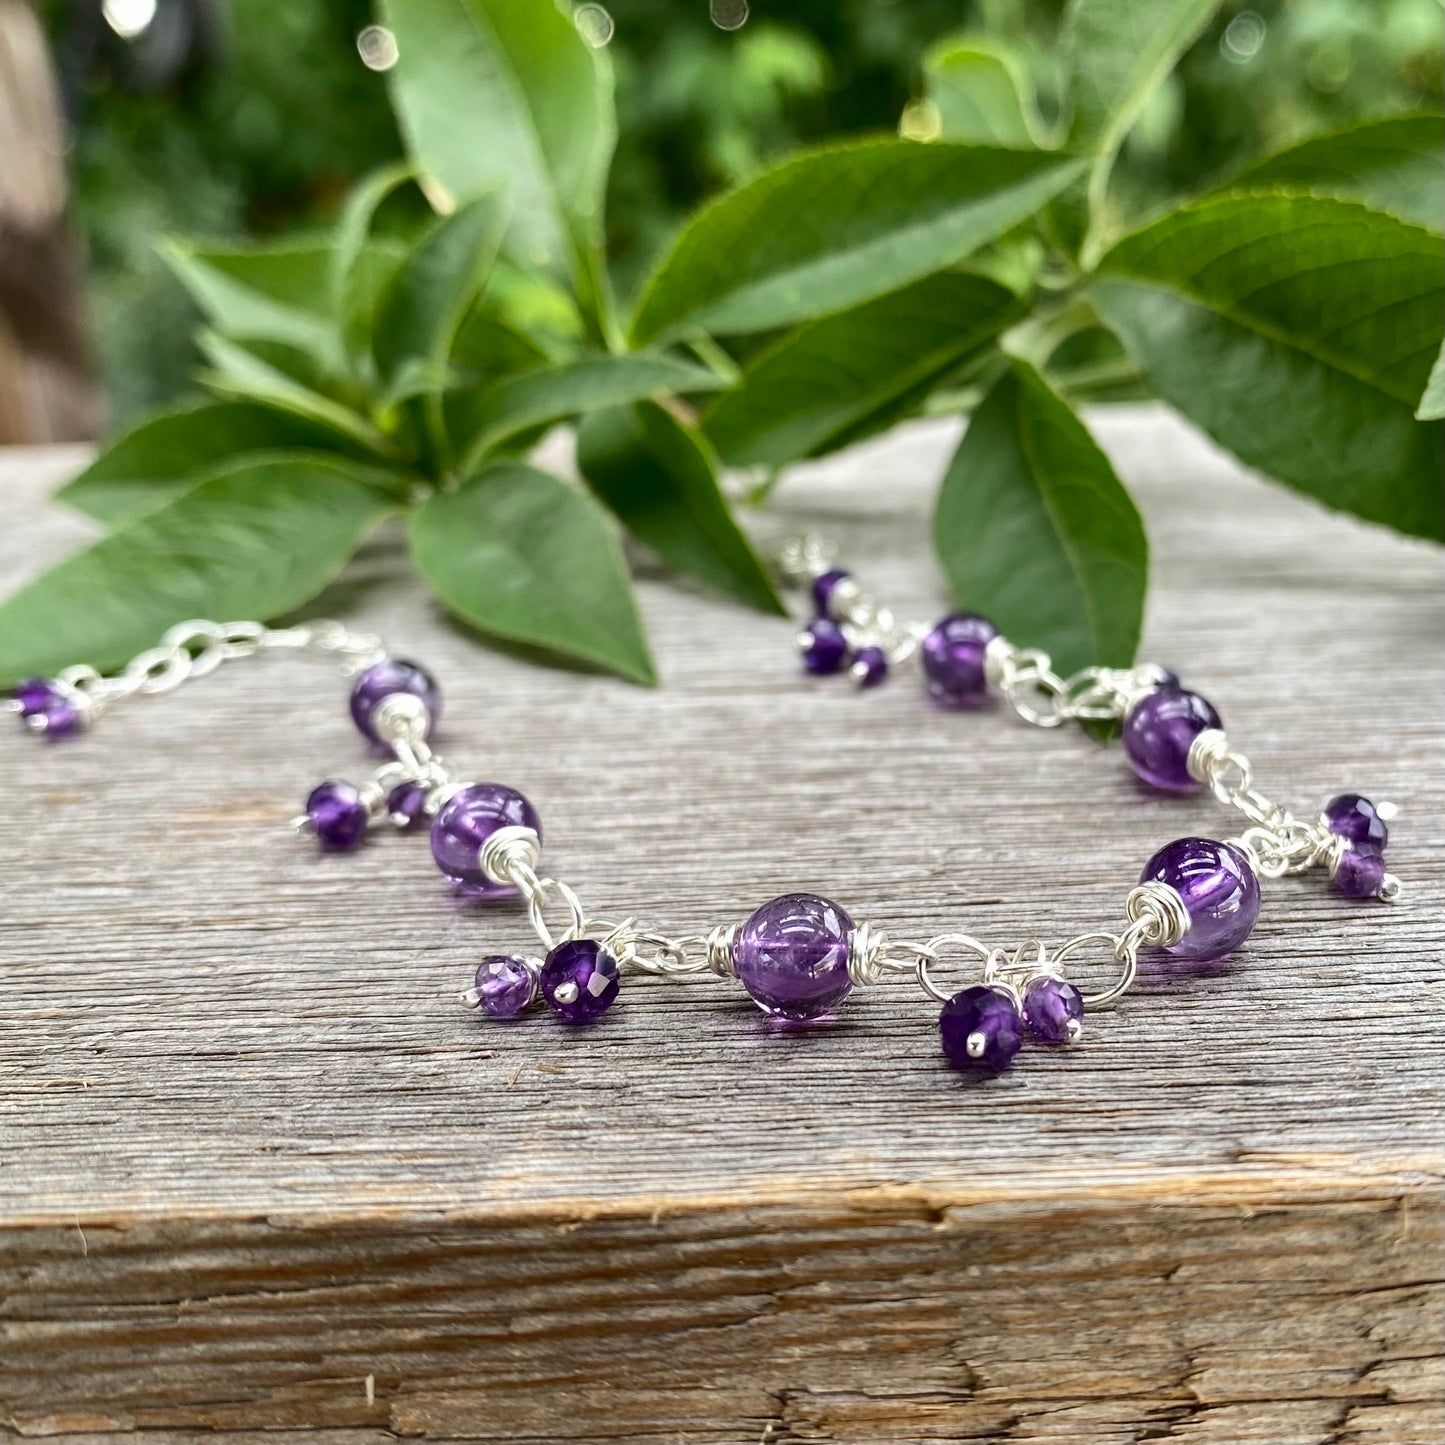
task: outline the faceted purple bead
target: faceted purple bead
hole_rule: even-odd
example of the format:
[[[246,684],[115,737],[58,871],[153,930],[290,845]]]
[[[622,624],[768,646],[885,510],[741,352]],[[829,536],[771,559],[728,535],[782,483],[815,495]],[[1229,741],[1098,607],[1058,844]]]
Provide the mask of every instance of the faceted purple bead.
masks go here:
[[[416,781],[406,781],[394,787],[387,796],[387,812],[394,822],[400,821],[397,826],[410,828],[426,818],[426,802],[430,790],[427,784]]]
[[[972,613],[956,613],[944,618],[924,637],[920,650],[920,659],[930,695],[943,706],[972,708],[987,701],[988,691],[985,663],[987,647],[998,634],[997,628],[985,618]]]
[[[1178,891],[1191,922],[1182,940],[1165,948],[1173,956],[1199,961],[1218,959],[1238,947],[1253,930],[1261,906],[1257,876],[1247,856],[1235,845],[1197,837],[1183,837],[1164,846],[1146,863],[1139,882],[1158,881]]]
[[[1132,768],[1143,780],[1160,789],[1183,793],[1198,791],[1202,784],[1190,775],[1187,764],[1192,743],[1204,731],[1222,727],[1218,713],[1202,696],[1179,687],[1161,687],[1147,694],[1130,709],[1123,726],[1123,744]]]
[[[852,664],[851,673],[859,688],[871,688],[880,685],[888,676],[889,664],[886,652],[878,646],[870,645],[859,649]]]
[[[1037,977],[1029,983],[1023,997],[1022,1016],[1029,1029],[1036,1037],[1049,1042],[1071,1042],[1080,1032],[1085,1007],[1082,995],[1077,987],[1066,980],[1052,976]]]
[[[798,636],[804,666],[807,671],[816,675],[830,675],[839,672],[847,659],[848,644],[842,629],[833,621],[825,617],[815,618]]]
[[[1323,810],[1328,831],[1349,839],[1352,843],[1383,849],[1388,841],[1388,828],[1372,802],[1358,794],[1346,793],[1332,798]]]
[[[564,1023],[577,1024],[593,1022],[612,1005],[619,991],[619,965],[614,956],[593,939],[582,938],[560,944],[548,954],[540,974],[540,987],[545,999]]]
[[[443,874],[488,899],[515,897],[517,888],[493,882],[480,870],[480,849],[497,830],[510,826],[524,826],[541,835],[540,819],[530,802],[514,789],[494,783],[465,784],[446,801],[433,819],[430,838],[432,855]]]
[[[1337,864],[1333,877],[1334,886],[1345,896],[1357,898],[1375,897],[1379,895],[1384,882],[1386,867],[1383,855],[1379,849],[1369,844],[1360,844],[1345,850]]]
[[[385,698],[398,694],[410,694],[419,698],[425,705],[430,716],[430,726],[433,731],[440,715],[440,696],[438,687],[431,675],[421,667],[408,661],[386,657],[359,673],[353,684],[350,700],[351,715],[358,729],[373,742],[381,742],[373,723],[373,716],[376,709]]]
[[[806,893],[791,893],[766,902],[742,925],[734,941],[733,960],[737,977],[760,1008],[775,1017],[796,1021],[814,1020],[830,1013],[853,991],[847,967],[852,919],[842,907],[826,898]]]
[[[813,579],[811,587],[811,594],[817,614],[821,616],[830,616],[833,597],[840,583],[851,579],[851,575],[847,570],[840,568],[832,568]]]
[[[316,837],[325,848],[336,850],[349,850],[358,847],[364,839],[368,822],[368,811],[357,788],[346,782],[331,780],[322,783],[312,790],[306,801],[306,812]]]
[[[951,1066],[961,1070],[994,1073],[1006,1068],[1020,1047],[1022,1025],[1019,1011],[1012,996],[1000,989],[981,984],[966,987],[947,1001],[941,1010],[939,1024],[943,1050]]]
[[[50,737],[61,737],[78,731],[82,720],[79,708],[65,693],[48,679],[36,677],[21,682],[13,695],[19,706],[19,715],[28,726]]]
[[[492,1018],[513,1018],[522,1014],[531,1003],[533,992],[533,977],[525,962],[516,956],[492,955],[483,959],[476,971],[475,986],[480,1010]]]

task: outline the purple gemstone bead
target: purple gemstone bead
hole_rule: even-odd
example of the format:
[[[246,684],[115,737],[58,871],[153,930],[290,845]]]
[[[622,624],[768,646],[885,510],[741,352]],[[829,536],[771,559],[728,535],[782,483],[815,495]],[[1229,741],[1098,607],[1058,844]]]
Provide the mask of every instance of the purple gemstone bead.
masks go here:
[[[1221,727],[1221,719],[1210,703],[1196,693],[1177,687],[1161,687],[1143,697],[1130,710],[1123,725],[1123,744],[1132,768],[1143,780],[1160,789],[1183,793],[1198,791],[1202,784],[1192,777],[1186,764],[1193,741],[1204,731]]]
[[[813,579],[811,593],[817,614],[824,617],[831,615],[831,600],[840,583],[851,578],[851,573],[840,568],[832,568]]]
[[[1024,1022],[1036,1037],[1049,1042],[1072,1042],[1079,1035],[1085,1008],[1082,995],[1075,985],[1057,976],[1037,977],[1029,983],[1024,993],[1022,1015]]]
[[[947,1001],[940,1014],[939,1024],[943,1050],[951,1066],[963,1070],[994,1073],[1006,1068],[1018,1051],[1021,1041],[1021,1017],[1013,998],[1003,990],[981,984],[966,987]]]
[[[971,707],[981,705],[988,697],[985,661],[988,644],[998,635],[997,628],[988,620],[975,614],[955,613],[941,620],[922,640],[920,659],[931,697],[942,705],[953,707]]]
[[[480,849],[495,832],[506,826],[526,826],[541,835],[540,819],[530,802],[516,790],[494,783],[464,785],[446,801],[433,820],[430,837],[432,854],[442,873],[457,883],[466,885],[484,898],[495,899],[516,896],[517,888],[493,882],[480,870]]]
[[[887,654],[882,648],[870,645],[859,649],[852,664],[851,673],[859,688],[871,688],[880,685],[888,676],[889,664]]]
[[[1199,961],[1216,959],[1234,950],[1251,934],[1261,906],[1258,880],[1247,856],[1235,845],[1197,837],[1186,837],[1167,844],[1146,863],[1139,882],[1158,881],[1176,889],[1190,918],[1190,927],[1179,942],[1165,950],[1176,957]]]
[[[312,790],[306,801],[306,812],[318,841],[327,849],[348,850],[358,847],[364,839],[368,822],[368,811],[357,788],[347,782],[325,781]]]
[[[803,892],[780,896],[761,906],[741,927],[734,942],[733,959],[737,977],[760,1008],[775,1017],[796,1021],[814,1020],[832,1012],[853,990],[847,967],[852,919],[841,906],[825,898]]]
[[[818,617],[798,636],[804,666],[807,671],[816,675],[831,675],[841,670],[848,656],[848,644],[842,629],[833,621],[825,617]]]
[[[430,790],[427,784],[416,781],[410,781],[399,784],[387,796],[387,812],[398,826],[409,828],[425,818],[426,801]]]
[[[425,705],[430,716],[430,726],[433,731],[440,715],[440,696],[438,687],[429,673],[416,664],[403,660],[386,657],[361,672],[354,681],[350,699],[351,716],[359,730],[374,743],[380,742],[372,721],[375,710],[387,697],[397,694],[410,694],[419,698]]]
[[[562,943],[548,954],[541,971],[539,981],[543,996],[563,1023],[578,1024],[593,1022],[612,1005],[619,991],[619,967],[616,959],[595,940],[587,937]]]
[[[1360,844],[1346,850],[1342,855],[1333,874],[1334,886],[1345,896],[1356,898],[1377,897],[1380,893],[1386,873],[1385,859],[1379,849],[1369,844]]]
[[[522,1014],[531,1003],[533,992],[533,977],[525,962],[516,956],[492,955],[483,959],[476,971],[475,986],[480,1010],[492,1018],[513,1018]]]
[[[47,679],[37,677],[21,681],[13,696],[19,707],[19,716],[27,726],[50,737],[60,737],[73,733],[79,729],[82,720],[79,708],[60,688]]]
[[[1388,841],[1388,828],[1372,802],[1358,794],[1346,793],[1331,799],[1324,809],[1324,816],[1329,831],[1348,839],[1353,843],[1383,849]]]

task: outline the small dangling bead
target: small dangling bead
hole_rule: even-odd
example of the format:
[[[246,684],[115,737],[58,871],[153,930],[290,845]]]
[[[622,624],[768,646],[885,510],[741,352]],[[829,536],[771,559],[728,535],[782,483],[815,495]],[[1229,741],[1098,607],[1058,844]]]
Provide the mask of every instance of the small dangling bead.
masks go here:
[[[579,938],[559,944],[546,957],[539,975],[540,989],[547,1002],[563,1023],[584,1024],[596,1021],[615,1002],[620,986],[620,971],[617,959],[595,939]]]
[[[849,649],[846,637],[838,624],[826,617],[815,618],[797,637],[805,670],[815,675],[831,675],[841,671],[847,659]]]
[[[842,583],[851,581],[851,573],[841,568],[832,568],[813,579],[810,590],[817,616],[832,617],[831,605],[834,595]]]
[[[1019,1009],[1012,995],[1001,988],[980,984],[966,987],[947,1001],[940,1014],[939,1025],[943,1050],[951,1067],[972,1072],[998,1073],[1007,1067],[1020,1047],[1022,1022]]]
[[[1022,1017],[1030,1032],[1039,1039],[1053,1043],[1072,1043],[1080,1037],[1085,1006],[1081,992],[1074,984],[1054,976],[1042,976],[1032,980],[1025,989],[1022,1008]]]
[[[67,736],[80,730],[84,722],[81,710],[74,698],[48,679],[35,677],[21,682],[12,695],[12,707],[27,728],[51,738]]]
[[[329,780],[315,787],[306,799],[305,811],[311,830],[324,848],[337,851],[346,851],[358,847],[364,839],[369,819],[369,813],[358,789],[345,781]]]
[[[1388,828],[1374,803],[1358,794],[1346,793],[1332,798],[1326,805],[1322,816],[1328,831],[1345,838],[1355,845],[1366,845],[1383,850],[1388,840]]]
[[[509,955],[490,955],[482,960],[476,971],[474,991],[479,1009],[490,1018],[507,1019],[518,1017],[528,1009],[536,992],[536,977],[525,959]]]
[[[414,779],[397,785],[387,794],[386,811],[393,824],[400,829],[410,829],[419,822],[426,821],[426,804],[430,789],[426,783]]]
[[[1371,898],[1380,896],[1385,885],[1386,865],[1382,851],[1370,843],[1360,843],[1346,849],[1340,854],[1332,873],[1332,880],[1337,890],[1345,896],[1353,898]]]
[[[882,648],[875,645],[869,645],[859,649],[855,656],[850,669],[850,674],[860,689],[876,687],[886,680],[889,669],[889,661],[886,653]]]

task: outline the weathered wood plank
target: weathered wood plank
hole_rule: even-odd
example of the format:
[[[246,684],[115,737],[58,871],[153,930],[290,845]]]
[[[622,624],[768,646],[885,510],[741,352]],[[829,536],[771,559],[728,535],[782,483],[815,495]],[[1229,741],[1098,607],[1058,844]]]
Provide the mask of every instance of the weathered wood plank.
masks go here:
[[[1350,906],[1314,881],[1274,884],[1250,948],[1226,968],[1186,979],[1155,972],[1071,1054],[1032,1051],[1003,1080],[971,1087],[940,1067],[928,1008],[906,988],[877,988],[816,1035],[777,1034],[721,984],[636,983],[599,1029],[566,1035],[544,1018],[489,1029],[452,1002],[476,956],[526,942],[518,913],[453,903],[417,839],[386,838],[352,858],[318,857],[280,826],[312,781],[363,770],[334,673],[303,659],[240,663],[165,700],[128,705],[69,747],[0,739],[9,824],[0,834],[0,1438],[232,1440],[613,1440],[1407,1441],[1433,1439],[1439,1416],[1445,753],[1441,555],[1265,487],[1153,412],[1119,412],[1098,426],[1146,511],[1157,563],[1146,654],[1182,667],[1218,704],[1270,791],[1305,809],[1347,785],[1401,803],[1390,859],[1409,891],[1397,909]],[[447,689],[446,752],[529,793],[548,824],[548,864],[601,913],[641,915],[679,932],[738,917],[783,887],[816,887],[911,937],[957,925],[999,944],[1109,924],[1142,859],[1168,837],[1226,826],[1215,804],[1146,797],[1113,754],[991,714],[941,716],[905,680],[869,695],[797,678],[787,623],[754,617],[651,574],[641,589],[666,687],[656,694],[486,651],[436,617],[385,537],[328,604],[434,666]],[[757,531],[776,540],[806,521],[838,536],[846,557],[902,611],[927,617],[943,605],[922,519],[948,430],[924,426],[786,481]],[[88,525],[41,502],[79,454],[0,454],[0,576],[16,582],[85,537]]]

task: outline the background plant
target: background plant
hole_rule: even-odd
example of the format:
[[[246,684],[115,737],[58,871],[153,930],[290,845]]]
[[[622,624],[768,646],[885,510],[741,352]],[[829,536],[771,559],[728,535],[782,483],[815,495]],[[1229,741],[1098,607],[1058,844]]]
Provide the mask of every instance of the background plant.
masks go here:
[[[62,493],[115,529],[0,608],[0,673],[119,661],[183,614],[276,616],[317,592],[383,516],[405,509],[417,566],[451,610],[484,630],[651,680],[652,669],[607,511],[672,565],[763,609],[778,603],[718,484],[718,461],[767,469],[830,450],[921,410],[975,412],[940,489],[934,536],[956,595],[1067,666],[1131,660],[1142,614],[1148,549],[1133,503],[1073,410],[1081,399],[1152,391],[1252,466],[1331,505],[1440,541],[1442,429],[1437,417],[1445,262],[1441,118],[1420,114],[1363,123],[1280,152],[1181,199],[1163,199],[1168,173],[1116,183],[1120,154],[1144,131],[1176,64],[1218,8],[1200,0],[1077,0],[1065,17],[1052,98],[1028,49],[977,36],[933,50],[901,137],[860,138],[801,152],[709,203],[674,237],[629,308],[615,302],[601,224],[614,131],[610,69],[563,12],[540,0],[409,0],[385,8],[401,54],[390,89],[413,169],[384,171],[361,187],[326,240],[242,251],[173,246],[169,260],[207,314],[208,401],[142,423]],[[517,458],[539,427],[576,417],[583,491]],[[412,238],[404,221],[409,173],[443,215]]]

